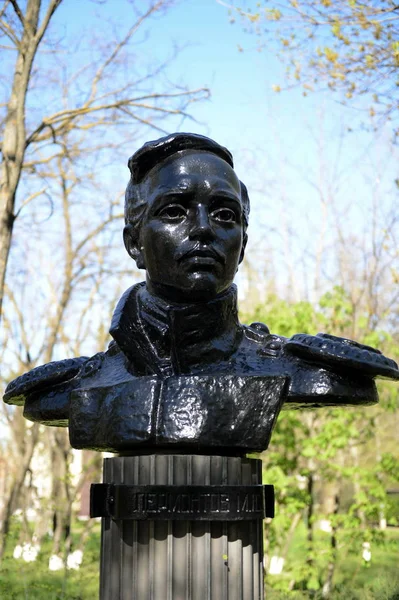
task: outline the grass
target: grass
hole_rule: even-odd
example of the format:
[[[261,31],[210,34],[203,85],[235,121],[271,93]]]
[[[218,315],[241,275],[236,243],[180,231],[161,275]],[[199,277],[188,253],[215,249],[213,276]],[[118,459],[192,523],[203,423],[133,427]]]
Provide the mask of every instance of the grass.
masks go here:
[[[100,536],[100,525],[96,523],[96,528],[88,539],[86,546],[82,565],[79,570],[72,570],[48,571],[48,565],[52,543],[50,538],[46,539],[35,562],[28,563],[23,560],[17,560],[13,558],[12,553],[17,541],[15,527],[10,537],[7,551],[2,563],[0,573],[0,600],[94,600],[98,598]],[[81,524],[77,523],[74,530],[74,539],[76,543],[81,532]]]
[[[8,549],[0,570],[0,600],[96,600],[98,596],[100,534],[99,523],[88,539],[85,551],[83,564],[78,571],[68,570],[54,572],[48,571],[48,562],[51,550],[51,538],[46,540],[36,561],[29,563],[12,558],[12,552],[17,542],[18,532],[14,527],[9,543]],[[360,549],[358,556],[340,553],[334,580],[334,589],[330,600],[399,600],[399,575],[397,566],[399,530],[388,530],[384,544],[372,547],[372,559],[369,567],[364,566]],[[312,592],[301,590],[286,592],[281,588],[286,587],[296,569],[305,563],[305,528],[299,528],[287,558],[287,571],[282,576],[276,577],[269,575],[266,580],[266,600],[303,600],[308,599],[317,600],[321,599],[320,592]],[[74,539],[77,543],[83,525],[77,523],[74,529]],[[323,543],[323,534],[318,532],[319,543]]]

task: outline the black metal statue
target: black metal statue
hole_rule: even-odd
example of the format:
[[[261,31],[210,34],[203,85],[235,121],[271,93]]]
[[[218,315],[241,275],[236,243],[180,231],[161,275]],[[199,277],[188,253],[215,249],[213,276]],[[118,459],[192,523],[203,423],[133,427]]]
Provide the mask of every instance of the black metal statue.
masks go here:
[[[249,200],[246,188],[234,173],[232,156],[226,148],[203,136],[178,133],[145,144],[128,162],[131,176],[126,192],[124,240],[127,251],[139,268],[146,270],[146,281],[127,289],[116,307],[110,330],[113,339],[107,351],[92,356],[51,363],[35,369],[10,383],[3,398],[7,403],[25,405],[24,414],[28,419],[56,426],[69,426],[72,447],[136,454],[163,451],[198,454],[241,454],[267,449],[274,423],[284,402],[290,407],[371,404],[378,400],[374,379],[376,375],[399,380],[397,364],[376,350],[342,338],[320,334],[313,336],[300,334],[288,339],[272,334],[261,322],[246,326],[238,321],[236,289],[232,281],[246,250]]]

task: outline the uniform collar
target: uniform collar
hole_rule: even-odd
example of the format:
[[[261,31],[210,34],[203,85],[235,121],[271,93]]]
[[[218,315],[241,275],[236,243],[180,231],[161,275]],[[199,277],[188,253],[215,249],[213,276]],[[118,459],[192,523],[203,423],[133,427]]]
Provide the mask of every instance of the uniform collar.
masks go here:
[[[173,304],[149,293],[144,282],[133,286],[125,292],[118,303],[112,319],[110,333],[128,359],[134,372],[141,375],[155,373],[161,376],[167,376],[200,371],[206,371],[207,365],[227,360],[236,350],[241,340],[242,332],[238,319],[236,286],[232,285],[229,290],[210,302],[185,304]]]

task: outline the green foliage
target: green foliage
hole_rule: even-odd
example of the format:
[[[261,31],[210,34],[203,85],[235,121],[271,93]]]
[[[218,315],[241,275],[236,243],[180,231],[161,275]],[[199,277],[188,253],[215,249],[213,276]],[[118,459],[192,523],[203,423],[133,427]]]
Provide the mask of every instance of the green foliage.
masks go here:
[[[392,526],[396,524],[395,501],[387,495],[387,489],[397,487],[399,472],[396,442],[389,443],[389,432],[394,430],[390,415],[397,407],[397,387],[385,383],[378,386],[382,403],[377,407],[355,408],[329,408],[312,411],[283,411],[278,420],[269,449],[263,456],[265,483],[274,483],[276,491],[276,517],[266,526],[266,545],[269,558],[273,555],[282,556],[286,561],[282,576],[267,576],[267,584],[276,591],[301,590],[302,597],[318,597],[326,580],[328,570],[333,564],[336,598],[371,598],[376,589],[369,586],[370,580],[361,582],[361,591],[350,589],[351,575],[346,569],[346,564],[352,564],[354,573],[371,572],[363,563],[362,554],[363,542],[371,543],[372,556],[393,553],[393,541],[377,527],[382,514]],[[350,298],[343,288],[336,286],[321,298],[316,307],[307,302],[288,303],[272,295],[245,320],[264,321],[273,333],[288,336],[301,332],[314,334],[319,330],[352,338],[355,332],[359,341],[379,348],[392,357],[399,356],[398,345],[393,336],[382,330],[369,331],[367,315],[355,310]],[[387,593],[381,591],[380,598],[393,598],[399,586],[394,591],[390,582],[384,582]],[[317,524],[321,519],[328,520],[331,527],[330,534],[319,530]],[[345,577],[339,570],[345,569]]]
[[[289,337],[299,332],[306,333],[314,333],[321,316],[317,313],[309,302],[302,301],[295,304],[290,303],[275,296],[269,296],[264,305],[257,306],[251,313],[251,315],[243,315],[243,321],[258,321],[265,322],[273,332],[283,336]]]
[[[390,532],[385,543],[373,548],[370,566],[366,566],[362,560],[359,551],[357,556],[348,556],[340,551],[337,563],[337,571],[334,589],[328,599],[333,600],[399,600],[399,578],[396,566],[399,537],[397,532]],[[300,564],[306,554],[305,529],[302,524],[298,529],[288,556],[289,563],[292,568],[291,572],[277,576],[267,576],[266,581],[266,600],[301,600],[309,598],[319,600],[323,598],[321,590],[306,588],[299,590],[289,590],[293,574],[305,573]],[[327,535],[319,532],[317,542],[320,548],[325,548],[328,542]],[[313,578],[312,583],[319,585]],[[326,553],[325,559],[329,560]]]
[[[399,598],[399,582],[396,571],[399,530],[391,528],[383,532],[378,526],[382,516],[390,526],[398,526],[398,497],[386,494],[389,489],[398,489],[399,473],[396,434],[393,412],[397,406],[397,389],[392,385],[379,385],[381,401],[380,406],[361,408],[329,408],[311,411],[282,411],[268,450],[262,457],[265,483],[274,484],[276,491],[276,517],[265,524],[265,545],[267,557],[277,555],[286,559],[282,575],[266,574],[267,600],[306,598],[321,599],[328,575],[333,569],[331,600],[394,600]],[[307,302],[290,303],[273,296],[242,320],[266,322],[273,333],[289,336],[299,332],[315,333],[320,330],[343,335],[355,332],[358,340],[377,346],[389,355],[398,357],[399,349],[395,337],[382,330],[369,331],[367,314],[355,311],[348,295],[343,288],[335,287],[321,298],[316,307]],[[14,524],[0,579],[0,598],[24,600],[90,600],[97,597],[100,541],[98,528],[89,538],[85,548],[84,562],[80,571],[48,572],[48,561],[51,550],[51,539],[46,540],[35,564],[14,560],[11,554],[19,535],[18,524]],[[372,557],[369,563],[362,560],[363,543],[370,544]],[[82,525],[74,523],[73,546],[79,543]],[[328,520],[331,532],[322,531],[317,524],[322,520]]]

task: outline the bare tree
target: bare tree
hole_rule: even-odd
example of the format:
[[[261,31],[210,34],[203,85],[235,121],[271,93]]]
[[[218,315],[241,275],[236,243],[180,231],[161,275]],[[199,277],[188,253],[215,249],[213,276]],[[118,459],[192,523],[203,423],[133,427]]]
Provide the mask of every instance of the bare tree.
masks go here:
[[[130,63],[133,39],[154,15],[161,13],[172,3],[168,0],[149,0],[146,8],[139,14],[132,3],[127,20],[134,24],[117,31],[87,64],[80,64],[72,74],[67,63],[72,53],[59,51],[60,42],[50,43],[50,30],[62,0],[28,0],[24,12],[16,0],[5,0],[0,15],[0,48],[7,66],[12,67],[12,60],[6,57],[7,52],[16,57],[11,77],[2,77],[5,89],[4,102],[0,107],[0,146],[2,158],[0,174],[0,314],[2,304],[5,276],[15,220],[23,207],[47,191],[47,187],[39,188],[30,182],[41,168],[64,152],[62,138],[64,134],[72,132],[80,139],[112,125],[114,131],[124,123],[130,136],[135,136],[137,125],[150,127],[163,132],[159,121],[169,116],[186,116],[189,103],[209,95],[205,88],[191,90],[160,81],[165,64],[149,65],[147,72],[138,69],[136,55]],[[44,48],[50,53],[57,72],[47,73],[43,59]],[[32,90],[37,94],[39,84],[43,97],[27,110]],[[56,95],[47,109],[48,88],[61,90],[61,95]],[[123,69],[123,76],[118,76],[118,69],[129,63],[128,75]],[[23,196],[18,192],[21,182],[25,183]],[[40,64],[40,70],[34,70],[35,63]],[[74,136],[69,136],[69,141],[74,143]],[[46,76],[44,81],[40,79],[44,72]]]
[[[73,132],[59,134],[58,155],[41,167],[40,177],[50,190],[54,206],[52,218],[55,228],[49,228],[47,221],[37,223],[34,235],[27,235],[36,216],[34,210],[19,222],[18,250],[20,255],[12,258],[10,272],[14,284],[12,289],[6,283],[1,351],[3,381],[45,362],[49,362],[57,355],[81,355],[83,345],[91,351],[105,348],[108,329],[100,326],[102,321],[107,323],[119,288],[107,285],[109,278],[120,278],[122,271],[120,258],[112,247],[116,224],[121,231],[123,219],[120,198],[111,200],[103,189],[100,199],[97,193],[98,178],[95,171],[100,166],[93,160],[93,170],[86,170],[84,180],[80,174],[80,161],[83,155],[89,160],[88,146],[81,140],[73,142],[69,139]],[[31,425],[24,419],[20,408],[7,409],[3,406],[3,414],[10,436],[3,453],[5,460],[12,455],[13,468],[7,473],[0,517],[0,559],[5,551],[12,516],[16,509],[23,507],[26,480],[38,442],[44,443],[51,466],[52,487],[55,522],[54,553],[59,553],[63,542],[62,534],[70,528],[73,501],[84,482],[83,474],[77,486],[72,485],[69,476],[71,451],[66,430],[42,432],[38,423]],[[95,155],[100,148],[95,144],[90,151]],[[88,198],[82,200],[82,186]],[[39,202],[36,207],[40,213],[41,206]]]

